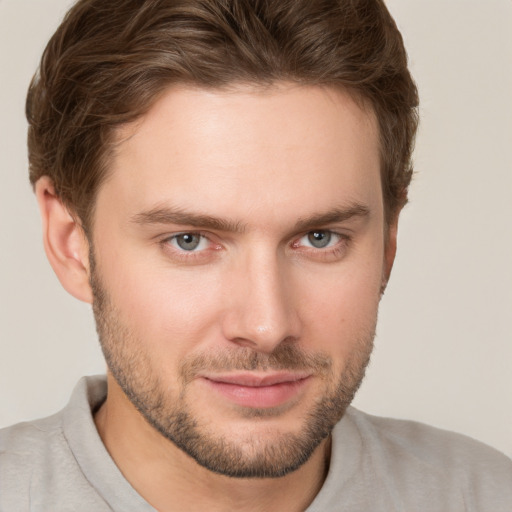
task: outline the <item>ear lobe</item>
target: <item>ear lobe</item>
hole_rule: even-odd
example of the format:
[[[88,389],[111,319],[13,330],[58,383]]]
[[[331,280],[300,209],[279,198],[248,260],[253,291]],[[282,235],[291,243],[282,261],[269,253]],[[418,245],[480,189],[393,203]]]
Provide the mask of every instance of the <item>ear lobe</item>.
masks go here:
[[[83,229],[73,218],[56,194],[52,180],[48,176],[43,176],[36,182],[35,191],[42,220],[44,248],[49,261],[62,286],[72,295],[82,301],[92,303],[92,292],[89,281],[89,245]]]

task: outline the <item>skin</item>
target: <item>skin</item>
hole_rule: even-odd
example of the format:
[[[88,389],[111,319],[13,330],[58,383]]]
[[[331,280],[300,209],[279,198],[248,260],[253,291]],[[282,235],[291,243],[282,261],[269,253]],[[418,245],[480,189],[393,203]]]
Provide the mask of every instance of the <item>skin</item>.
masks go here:
[[[102,304],[114,349],[116,340],[126,342],[124,349],[138,361],[134,367],[122,360],[128,375],[142,384],[155,377],[170,403],[181,402],[205,434],[227,439],[251,461],[262,447],[302,431],[306,416],[352,366],[363,372],[371,348],[380,297],[391,270],[396,248],[396,222],[385,225],[381,186],[378,134],[373,114],[343,91],[281,83],[265,89],[239,85],[226,90],[207,90],[183,86],[170,89],[141,120],[120,130],[108,180],[99,189],[92,232],[96,287],[108,296],[108,307]],[[329,438],[323,439],[306,462],[296,470],[278,478],[233,478],[207,470],[149,425],[109,371],[107,399],[95,417],[98,431],[113,459],[136,490],[158,510],[304,510],[318,492],[326,476],[330,447]],[[187,381],[181,377],[184,362],[236,354],[255,354],[266,362],[286,344],[303,354],[329,360],[330,372],[311,370],[297,390],[277,404],[236,403],[205,379],[214,371],[207,364]],[[36,191],[43,218],[45,247],[51,263],[64,287],[78,299],[92,303],[90,247],[80,228],[60,202],[48,177],[37,182]],[[183,251],[175,235],[193,232],[203,236],[196,251]],[[331,234],[331,242],[321,249],[312,245],[310,234],[315,230]],[[275,367],[243,371],[257,379],[277,373]],[[204,216],[199,220],[176,218],[176,211]],[[103,345],[109,345],[109,332],[103,332]]]

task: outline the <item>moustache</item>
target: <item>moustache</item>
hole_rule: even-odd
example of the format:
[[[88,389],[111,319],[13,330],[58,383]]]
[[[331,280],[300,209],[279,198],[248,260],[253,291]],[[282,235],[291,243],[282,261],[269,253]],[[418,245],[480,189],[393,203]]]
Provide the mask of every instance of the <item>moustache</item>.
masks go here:
[[[282,343],[272,352],[267,354],[253,350],[247,347],[241,347],[220,352],[215,351],[187,357],[182,363],[180,371],[182,379],[186,382],[193,380],[198,374],[206,372],[253,371],[275,371],[279,370],[300,371],[307,371],[319,375],[325,375],[331,372],[332,364],[332,359],[327,355],[320,353],[308,353],[301,349],[295,344],[288,344]]]

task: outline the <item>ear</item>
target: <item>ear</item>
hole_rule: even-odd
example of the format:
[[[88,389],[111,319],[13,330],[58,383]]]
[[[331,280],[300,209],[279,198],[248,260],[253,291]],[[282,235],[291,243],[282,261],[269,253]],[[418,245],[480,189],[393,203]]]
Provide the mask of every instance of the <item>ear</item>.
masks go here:
[[[399,212],[393,218],[389,225],[386,227],[385,240],[384,260],[383,269],[383,274],[381,290],[381,296],[384,292],[390,277],[396,254],[397,246],[397,238],[398,222]]]
[[[52,181],[48,176],[43,176],[35,183],[35,191],[42,220],[44,248],[49,261],[62,286],[74,297],[85,302],[92,303],[92,292],[89,282],[89,245],[81,225],[75,221],[57,195]]]

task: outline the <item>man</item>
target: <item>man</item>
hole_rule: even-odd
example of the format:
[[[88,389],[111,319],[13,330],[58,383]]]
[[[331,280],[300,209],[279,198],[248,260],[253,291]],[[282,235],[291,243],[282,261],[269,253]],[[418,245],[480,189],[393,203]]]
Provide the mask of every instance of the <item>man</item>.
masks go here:
[[[398,215],[406,201],[411,172],[410,157],[416,126],[417,92],[408,71],[401,37],[381,2],[138,1],[78,1],[50,42],[28,96],[30,171],[43,220],[45,249],[52,266],[67,292],[93,306],[99,338],[109,367],[107,380],[81,380],[67,408],[56,416],[3,430],[0,440],[0,509],[13,510],[508,510],[512,501],[512,463],[501,454],[465,438],[416,424],[373,418],[348,407],[362,379],[371,352],[379,301],[388,281],[395,255]]]

